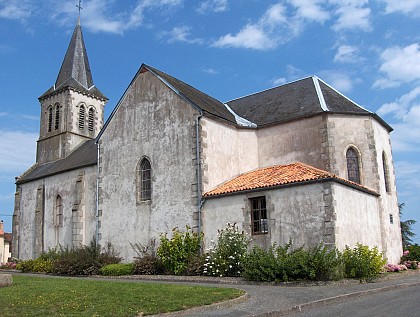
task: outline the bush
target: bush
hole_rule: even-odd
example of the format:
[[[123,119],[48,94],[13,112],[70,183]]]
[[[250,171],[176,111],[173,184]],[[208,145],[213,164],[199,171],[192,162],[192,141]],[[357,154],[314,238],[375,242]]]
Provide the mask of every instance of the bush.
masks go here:
[[[31,260],[22,261],[16,265],[16,269],[20,270],[23,272],[47,273],[53,273],[54,271],[54,263],[52,260],[39,257],[39,258]]]
[[[187,270],[189,261],[196,256],[200,252],[203,235],[202,232],[200,235],[192,232],[191,228],[186,227],[186,231],[182,232],[177,228],[172,229],[172,238],[168,240],[167,234],[160,234],[160,245],[157,251],[157,254],[161,260],[164,268],[167,273],[178,275],[185,274]]]
[[[76,248],[65,248],[60,250],[59,253],[58,259],[54,260],[54,273],[70,275],[94,275],[99,274],[99,269],[106,265],[118,263],[122,260],[117,255],[110,243],[108,243],[106,248],[101,252],[101,247],[94,242],[96,241],[92,241],[89,246],[83,246]]]
[[[420,262],[420,246],[417,244],[409,246],[408,246],[404,252],[404,253],[401,259],[403,261],[415,261]]]
[[[291,280],[336,280],[342,278],[343,274],[343,264],[340,252],[334,248],[332,250],[325,246],[320,245],[317,247],[306,250],[302,247],[291,251],[291,241],[289,243],[283,246],[272,246],[267,252],[260,247],[256,246],[249,252],[244,261],[244,275],[248,280],[285,282]]]
[[[117,264],[110,264],[103,266],[100,270],[101,275],[108,276],[113,276],[132,275],[134,272],[135,267],[134,263],[122,264],[124,263],[119,263]]]
[[[228,224],[226,229],[219,230],[217,244],[212,246],[211,247],[206,257],[206,262],[204,265],[204,274],[215,276],[241,276],[243,269],[243,262],[247,251],[248,239],[244,232],[240,232],[235,224]]]
[[[154,275],[163,273],[163,265],[161,261],[158,257],[150,255],[143,255],[145,256],[135,258],[134,265],[135,266],[134,271],[135,274],[148,275]]]
[[[379,252],[377,247],[370,249],[366,246],[357,243],[356,248],[350,249],[347,245],[343,253],[343,257],[345,268],[345,273],[346,277],[359,279],[361,282],[365,281],[369,282],[376,278],[382,270],[386,262],[384,258],[382,253]]]

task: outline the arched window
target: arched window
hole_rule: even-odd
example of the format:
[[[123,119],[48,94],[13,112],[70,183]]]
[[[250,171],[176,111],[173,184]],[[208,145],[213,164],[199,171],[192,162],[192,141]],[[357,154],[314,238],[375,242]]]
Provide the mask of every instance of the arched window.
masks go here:
[[[79,109],[79,129],[82,130],[84,129],[85,125],[85,109],[84,105],[81,105]]]
[[[383,172],[384,174],[384,181],[386,192],[388,192],[390,191],[389,182],[389,171],[386,159],[385,152],[383,152],[382,155]]]
[[[94,109],[92,106],[89,110],[88,117],[88,128],[90,132],[94,131]]]
[[[57,227],[62,227],[63,225],[63,210],[62,199],[60,195],[57,195],[56,198],[54,212],[54,226]]]
[[[48,132],[51,132],[52,130],[53,113],[53,109],[51,105],[48,110]]]
[[[60,105],[58,104],[56,104],[55,109],[55,130],[58,130],[59,129],[60,121]]]
[[[349,180],[356,183],[360,183],[360,174],[359,159],[358,152],[353,148],[351,147],[347,150],[346,155],[347,164],[348,180]]]
[[[151,200],[151,192],[152,188],[151,183],[151,166],[150,162],[147,158],[143,158],[140,162],[137,168],[137,198],[138,202]]]

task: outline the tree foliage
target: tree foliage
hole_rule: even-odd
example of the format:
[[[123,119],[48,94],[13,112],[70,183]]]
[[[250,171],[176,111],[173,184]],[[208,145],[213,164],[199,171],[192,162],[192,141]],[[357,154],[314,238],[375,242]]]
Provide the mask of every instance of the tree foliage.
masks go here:
[[[413,243],[412,239],[415,235],[415,234],[412,230],[412,225],[416,224],[416,220],[415,220],[409,219],[411,220],[400,221],[401,232],[403,248],[406,249]],[[403,209],[405,204],[403,203],[399,203],[398,205],[400,217],[401,220]]]

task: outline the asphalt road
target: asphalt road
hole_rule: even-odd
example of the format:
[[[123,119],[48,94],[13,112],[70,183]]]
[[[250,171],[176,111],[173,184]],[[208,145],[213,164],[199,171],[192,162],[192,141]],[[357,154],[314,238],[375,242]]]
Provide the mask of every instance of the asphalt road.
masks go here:
[[[397,317],[420,316],[420,284],[402,289],[398,289],[381,293],[365,295],[359,297],[346,299],[342,302],[332,304],[308,310],[300,313],[291,314],[288,316],[299,317],[377,317],[388,316]]]

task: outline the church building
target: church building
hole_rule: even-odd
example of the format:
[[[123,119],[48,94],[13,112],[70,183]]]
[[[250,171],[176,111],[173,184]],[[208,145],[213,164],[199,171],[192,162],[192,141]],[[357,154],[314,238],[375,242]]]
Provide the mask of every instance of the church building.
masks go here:
[[[222,102],[155,68],[145,64],[140,67],[106,122],[104,118],[104,108],[108,99],[94,84],[80,25],[78,21],[54,85],[39,97],[41,111],[36,163],[16,179],[15,205],[13,219],[13,256],[22,259],[36,258],[43,252],[55,247],[88,245],[93,239],[103,246],[110,241],[126,262],[131,262],[136,255],[130,244],[139,243],[144,245],[177,227],[181,230],[188,226],[204,234],[206,246],[217,237],[217,231],[226,227],[226,223],[234,223],[252,237],[252,243],[265,247],[292,241],[294,246],[312,247],[321,243],[341,249],[359,243],[382,250],[390,263],[398,263],[402,252],[400,224],[390,137],[391,127],[376,114],[358,105],[315,76],[309,77],[227,102]]]

